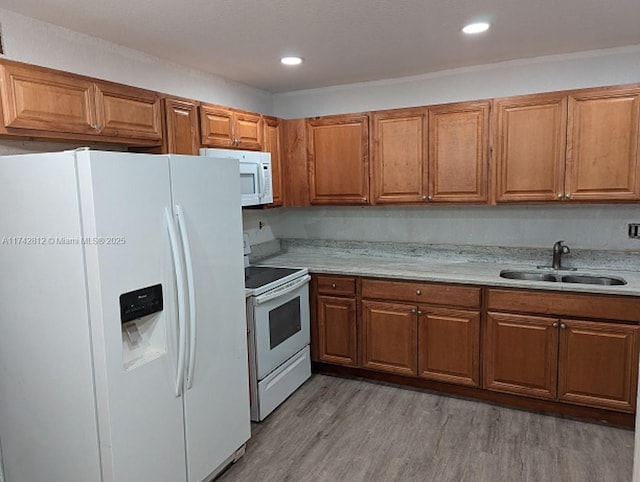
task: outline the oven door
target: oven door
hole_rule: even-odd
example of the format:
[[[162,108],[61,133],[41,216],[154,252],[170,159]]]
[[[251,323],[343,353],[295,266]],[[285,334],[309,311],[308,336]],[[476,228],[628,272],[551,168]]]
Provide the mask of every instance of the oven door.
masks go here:
[[[253,298],[255,357],[257,378],[259,381],[310,343],[309,275],[305,275],[282,286]]]

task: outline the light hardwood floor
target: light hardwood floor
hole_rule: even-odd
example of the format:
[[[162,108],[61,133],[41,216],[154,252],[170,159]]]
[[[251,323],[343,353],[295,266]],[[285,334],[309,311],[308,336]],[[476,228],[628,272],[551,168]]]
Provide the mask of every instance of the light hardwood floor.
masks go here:
[[[219,481],[329,481],[333,482],[382,481],[477,481],[498,482],[539,481],[614,482],[631,480],[634,432],[630,430],[514,410],[488,404],[370,382],[316,374],[262,423],[252,425],[252,434],[245,456],[220,477]]]

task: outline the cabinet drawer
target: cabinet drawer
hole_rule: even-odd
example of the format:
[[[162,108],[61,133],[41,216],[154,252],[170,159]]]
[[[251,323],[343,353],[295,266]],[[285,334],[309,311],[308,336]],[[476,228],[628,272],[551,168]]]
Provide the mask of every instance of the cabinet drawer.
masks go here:
[[[362,298],[395,300],[442,305],[450,305],[468,307],[480,307],[480,299],[481,288],[453,285],[423,283],[417,282],[401,282],[380,280],[364,279],[362,283]]]
[[[578,294],[563,292],[548,292],[533,290],[522,290],[488,289],[488,309],[493,310],[565,316],[595,318],[627,321],[640,323],[640,298],[623,296],[588,294]]]
[[[323,294],[336,295],[355,296],[355,277],[324,276],[317,276],[317,283],[318,293]]]

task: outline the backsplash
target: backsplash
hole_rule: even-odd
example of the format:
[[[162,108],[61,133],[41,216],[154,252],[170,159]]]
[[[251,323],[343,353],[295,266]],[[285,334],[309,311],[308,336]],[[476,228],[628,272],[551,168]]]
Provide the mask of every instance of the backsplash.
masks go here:
[[[640,205],[505,205],[499,206],[362,207],[327,207],[285,208],[243,211],[244,230],[249,232],[251,245],[279,238],[312,239],[350,241],[408,243],[436,245],[535,248],[550,250],[556,241],[563,240],[576,254],[580,249],[637,251],[640,257],[640,240],[627,238],[627,223],[640,222]]]

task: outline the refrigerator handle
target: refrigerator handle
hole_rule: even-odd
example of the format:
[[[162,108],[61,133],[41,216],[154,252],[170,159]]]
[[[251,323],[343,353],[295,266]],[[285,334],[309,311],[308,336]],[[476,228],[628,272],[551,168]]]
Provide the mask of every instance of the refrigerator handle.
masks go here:
[[[179,330],[178,345],[178,353],[176,383],[176,397],[181,396],[184,381],[185,355],[185,342],[186,334],[185,317],[186,313],[185,296],[184,288],[185,284],[184,274],[180,254],[176,229],[171,211],[165,207],[165,215],[170,241],[176,275],[178,306],[178,326]]]
[[[178,226],[182,241],[185,256],[185,260],[187,280],[187,284],[189,303],[189,352],[187,368],[186,389],[190,389],[192,385],[195,366],[195,362],[196,326],[196,311],[195,288],[192,258],[185,217],[181,205],[175,205],[178,222]]]

